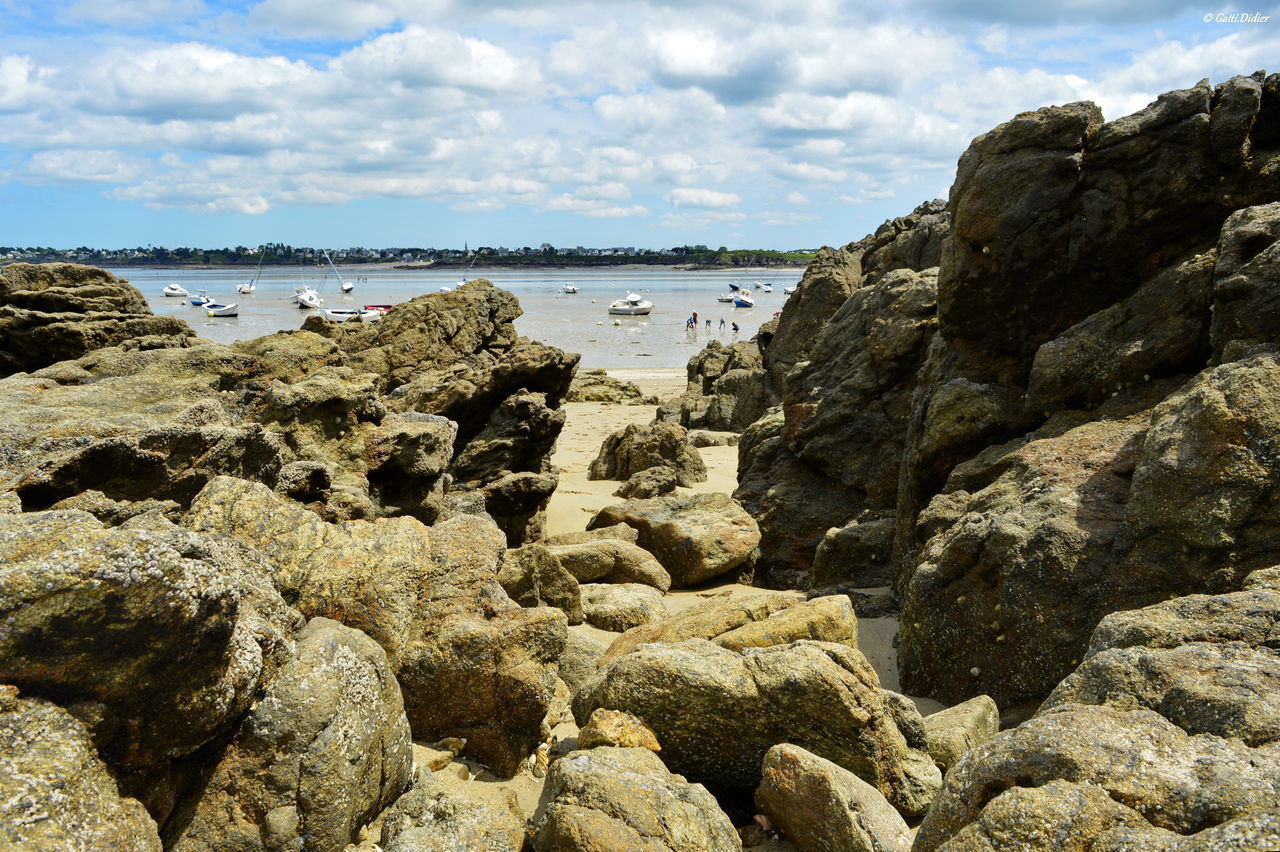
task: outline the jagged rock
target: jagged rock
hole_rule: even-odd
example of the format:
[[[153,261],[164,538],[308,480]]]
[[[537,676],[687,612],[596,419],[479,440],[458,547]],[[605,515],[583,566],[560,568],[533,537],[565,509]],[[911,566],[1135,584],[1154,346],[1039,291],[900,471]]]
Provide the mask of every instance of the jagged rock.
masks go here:
[[[616,524],[602,529],[607,535],[593,538],[588,535],[560,536],[548,541],[560,541],[572,537],[575,541],[567,543],[549,544],[548,549],[558,560],[564,569],[580,582],[623,583],[638,583],[654,587],[664,593],[671,587],[671,577],[666,570],[649,551],[634,543],[638,534],[634,528],[623,524]]]
[[[137,800],[121,797],[114,781],[96,753],[86,729],[70,714],[45,700],[21,698],[13,686],[0,686],[0,843],[12,849],[118,849],[133,852],[159,852],[161,845],[156,824]]]
[[[999,712],[995,703],[989,696],[980,695],[965,702],[925,716],[923,720],[930,756],[944,772],[953,765],[966,753],[976,746],[989,740],[999,731],[1000,723]]]
[[[563,650],[567,623],[562,611],[545,607],[522,609],[508,598],[496,578],[507,540],[493,522],[478,516],[460,516],[429,528],[409,517],[332,524],[256,484],[220,477],[200,493],[185,521],[190,527],[236,538],[262,551],[276,568],[280,590],[304,615],[329,617],[368,633],[386,652],[391,666],[404,689],[406,711],[415,736],[429,741],[451,736],[467,739],[467,753],[502,775],[511,775],[541,740],[540,727],[554,690],[556,662]]]
[[[704,640],[693,639],[672,645],[645,645],[605,665],[580,688],[573,701],[574,716],[582,725],[597,707],[627,711],[645,720],[662,744],[664,761],[671,769],[720,791],[751,792],[759,781],[762,758],[771,746],[785,742],[799,745],[842,766],[878,788],[903,814],[920,814],[926,810],[940,784],[940,774],[927,754],[911,746],[894,718],[904,710],[888,707],[874,671],[858,651],[841,644],[805,641],[737,653]]]
[[[565,396],[565,402],[598,402],[620,404],[652,404],[650,398],[646,398],[640,388],[632,382],[620,380],[612,377],[603,369],[578,370]]]
[[[829,529],[816,548],[811,569],[810,587],[818,589],[839,585],[869,588],[890,585],[893,578],[892,550],[896,524],[894,518],[870,518],[851,522],[845,526]]]
[[[1111,829],[1099,836],[1090,848],[1091,852],[1126,852],[1133,849],[1140,849],[1161,852],[1266,852],[1280,847],[1280,812],[1273,810],[1244,816],[1193,834],[1186,835],[1147,826],[1135,828],[1127,825]]]
[[[638,545],[650,552],[670,574],[672,588],[681,588],[751,565],[755,559],[760,536],[756,523],[735,500],[724,494],[704,494],[676,495],[627,502],[604,508],[588,522],[588,529],[625,523],[638,529]]]
[[[755,793],[756,804],[800,850],[847,850],[851,852],[908,852],[912,839],[905,821],[877,789],[842,767],[794,745],[778,744],[769,749],[763,761],[761,782]]]
[[[654,734],[642,720],[627,712],[597,708],[592,713],[586,725],[582,727],[578,737],[578,746],[582,749],[610,746],[624,748],[643,748],[655,752],[660,752],[661,748]]]
[[[510,597],[523,607],[550,606],[563,610],[570,625],[582,624],[583,618],[581,593],[577,579],[564,568],[557,557],[546,546],[534,543],[506,551],[497,578]]]
[[[87,512],[61,511],[0,515],[0,652],[0,683],[12,683],[29,695],[59,701],[85,723],[103,760],[122,771],[165,766],[170,759],[186,757],[231,728],[284,659],[285,639],[293,630],[293,615],[270,587],[270,576],[257,578],[263,588],[251,593],[244,588],[256,580],[235,575],[212,558],[188,557],[159,536],[132,529],[106,528]],[[275,601],[276,611],[258,605],[256,598]]]
[[[1182,834],[1201,831],[1245,815],[1280,808],[1280,755],[1210,735],[1190,736],[1151,711],[1064,704],[978,746],[949,771],[942,790],[920,827],[913,849],[930,852],[961,836],[966,827],[984,821],[991,827],[975,829],[989,834],[1014,825],[1021,837],[1091,836],[1125,823],[1136,824],[1135,816],[1154,827]],[[980,849],[984,846],[958,844],[957,849]],[[985,809],[995,805],[992,816],[984,820]],[[1113,802],[1109,806],[1095,789]]]
[[[714,395],[716,383],[724,376],[732,371],[759,369],[763,364],[760,350],[753,341],[741,341],[728,345],[713,339],[699,352],[691,357],[686,367],[688,392],[701,395]]]
[[[135,348],[181,347],[196,341],[195,332],[179,318],[154,316],[140,290],[102,269],[66,263],[40,264],[14,263],[0,269],[0,369],[0,375],[32,371],[59,361],[78,358],[93,350],[121,344]]]
[[[536,829],[534,845],[538,851],[575,850],[586,852],[625,849],[641,852],[671,852],[696,849],[711,852],[737,852],[743,848],[731,823],[705,788],[668,771],[655,753],[643,748],[602,747],[571,753],[552,764],[547,784],[551,802]]]
[[[629,499],[645,499],[671,493],[680,485],[680,477],[674,469],[666,465],[662,465],[635,472],[612,495]]]
[[[668,615],[662,602],[663,592],[651,586],[631,583],[623,584],[593,584],[582,584],[582,607],[585,620],[590,624],[603,630],[621,632],[637,626],[662,620]]]
[[[663,465],[675,472],[679,484],[687,487],[707,479],[706,467],[697,451],[688,444],[686,430],[681,426],[660,423],[656,424],[631,424],[606,438],[596,459],[588,467],[588,480],[608,479],[627,480],[636,472]]]
[[[525,819],[514,800],[514,793],[505,803],[494,802],[463,790],[445,788],[428,769],[417,772],[413,788],[399,799],[388,811],[382,826],[380,844],[383,852],[489,852],[493,850],[520,850],[526,847]]]
[[[698,448],[717,446],[736,446],[739,441],[739,434],[735,432],[725,432],[699,429],[689,431],[688,440],[691,446]]]
[[[1214,356],[1220,361],[1232,359],[1248,346],[1260,343],[1274,343],[1280,335],[1280,291],[1276,283],[1280,274],[1280,202],[1237,210],[1223,223],[1213,275],[1213,316],[1210,332]]]
[[[339,850],[355,839],[359,830],[408,788],[412,771],[412,748],[399,688],[382,649],[366,635],[325,618],[313,618],[298,635],[294,658],[283,666],[200,785],[197,797],[177,812],[174,822],[182,828],[167,844],[177,851],[232,847],[247,850],[298,847]]]
[[[112,500],[100,491],[90,490],[61,500],[51,506],[51,510],[76,510],[86,512],[93,515],[105,524],[111,526],[120,526],[132,518],[153,511],[161,513],[171,520],[176,520],[180,513],[181,507],[175,500],[141,500],[130,502]]]

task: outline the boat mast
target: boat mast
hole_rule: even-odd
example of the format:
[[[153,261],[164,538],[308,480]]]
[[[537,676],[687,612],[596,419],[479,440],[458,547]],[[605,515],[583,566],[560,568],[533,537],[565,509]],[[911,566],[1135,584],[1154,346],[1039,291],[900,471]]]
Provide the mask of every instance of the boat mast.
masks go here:
[[[339,288],[341,289],[342,280],[327,251],[322,249],[326,261],[339,283]],[[321,282],[321,287],[323,287],[324,281]]]

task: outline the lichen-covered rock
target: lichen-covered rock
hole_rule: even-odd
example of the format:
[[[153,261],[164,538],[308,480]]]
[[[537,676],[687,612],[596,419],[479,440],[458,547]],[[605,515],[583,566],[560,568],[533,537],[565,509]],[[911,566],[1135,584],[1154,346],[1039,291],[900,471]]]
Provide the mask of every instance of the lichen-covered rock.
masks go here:
[[[365,632],[382,646],[404,691],[405,708],[416,738],[430,741],[452,736],[467,739],[467,752],[500,774],[511,775],[541,740],[541,724],[553,695],[557,660],[563,650],[567,623],[564,612],[546,607],[523,609],[508,598],[497,579],[507,537],[487,518],[462,515],[429,528],[408,517],[334,524],[254,483],[220,477],[200,493],[185,521],[190,527],[236,538],[260,550],[275,565],[280,590],[304,615],[328,617]]]
[[[137,769],[167,764],[170,759],[188,756],[217,736],[224,734],[248,708],[257,690],[281,664],[294,616],[269,586],[269,577],[257,578],[266,587],[254,593],[244,588],[253,584],[207,556],[184,553],[158,535],[131,529],[106,528],[87,512],[61,511],[0,515],[0,682],[17,685],[26,695],[57,701],[84,721],[103,759],[116,768]],[[275,601],[276,611],[256,606],[253,596]]]
[[[586,622],[603,630],[618,632],[664,619],[668,614],[662,602],[663,592],[648,585],[636,584],[582,584],[582,608]]]
[[[764,758],[761,782],[755,793],[756,804],[799,850],[846,850],[850,852],[908,852],[912,839],[905,821],[878,790],[844,768],[794,745],[780,744],[769,749]]]
[[[1210,331],[1215,358],[1230,360],[1251,345],[1275,342],[1280,335],[1280,292],[1277,288],[1277,276],[1280,271],[1280,202],[1240,209],[1228,217],[1222,228],[1213,276],[1213,316]]]
[[[571,693],[575,692],[587,679],[594,675],[606,647],[606,642],[573,630],[569,630],[564,649],[559,661],[559,676]]]
[[[975,748],[949,771],[941,792],[921,826],[913,848],[925,852],[939,848],[982,819],[986,809],[1013,788],[1040,789],[1040,794],[1021,793],[1022,801],[1001,803],[988,821],[1015,825],[1022,836],[1092,835],[1132,818],[1080,786],[1095,788],[1154,827],[1181,834],[1197,832],[1252,813],[1280,808],[1280,754],[1207,734],[1190,736],[1155,713],[1144,709],[1127,711],[1105,706],[1061,705]],[[1048,788],[1052,781],[1073,782],[1066,787]],[[984,847],[959,845],[960,850]]]
[[[638,404],[647,404],[649,401],[638,386],[632,382],[622,380],[611,377],[605,369],[588,369],[577,371],[565,397],[565,402],[592,402]]]
[[[672,644],[646,645],[603,666],[576,694],[573,704],[574,717],[583,725],[596,708],[623,710],[644,719],[662,744],[664,762],[673,770],[719,791],[751,792],[759,782],[761,763],[768,748],[787,741],[843,766],[877,788],[904,814],[923,814],[939,787],[940,774],[927,754],[911,745],[894,717],[903,711],[888,707],[874,671],[859,652],[845,645],[805,641],[737,653],[701,639]]]
[[[668,771],[655,753],[643,748],[602,747],[571,753],[552,764],[547,785],[551,802],[537,827],[534,845],[538,852],[601,852],[624,849],[640,852],[673,852],[696,849],[711,852],[737,852],[743,848],[731,823],[705,788]]]
[[[999,731],[1000,723],[998,708],[990,696],[980,695],[965,702],[925,716],[923,720],[930,755],[938,766],[945,771],[954,764],[966,753],[976,746],[991,739]]]
[[[688,431],[688,441],[693,447],[698,448],[717,446],[736,446],[739,441],[739,434],[735,432],[697,429]]]
[[[506,551],[497,578],[511,598],[522,606],[529,607],[545,605],[563,610],[570,625],[582,624],[583,619],[581,592],[577,579],[563,567],[558,558],[544,545],[534,543]]]
[[[602,708],[597,708],[592,713],[587,723],[580,731],[578,737],[578,748],[587,749],[603,746],[611,746],[623,748],[644,748],[654,752],[660,752],[661,748],[654,734],[642,720],[630,713]]]
[[[892,517],[878,517],[852,521],[844,526],[827,530],[818,545],[814,554],[809,582],[810,588],[819,589],[840,585],[866,588],[891,585],[893,577],[892,554],[896,523]]]
[[[412,747],[400,691],[382,649],[364,634],[325,618],[313,618],[298,635],[295,656],[283,666],[197,788],[199,793],[176,813],[173,824],[180,827],[167,845],[182,852],[228,847],[247,850],[290,848],[342,849],[355,838],[360,829],[408,788],[412,771]]]
[[[661,465],[638,471],[631,475],[622,486],[613,492],[614,496],[630,499],[642,499],[660,496],[673,492],[680,484],[680,477],[674,469],[665,465]]]
[[[571,544],[578,544],[605,539],[615,539],[635,544],[639,533],[632,527],[620,523],[606,527],[601,527],[584,531],[571,531],[548,536],[543,542],[549,546]]]
[[[548,549],[558,560],[563,568],[580,582],[627,583],[638,583],[651,586],[665,593],[671,587],[671,578],[666,570],[649,551],[634,543],[637,534],[634,528],[624,525],[615,525],[604,529],[605,536],[593,537],[586,535],[571,543],[549,544]],[[625,531],[631,540],[612,537],[620,530]],[[566,537],[562,536],[550,541],[561,541]]]
[[[472,795],[466,790],[445,788],[429,769],[421,768],[416,776],[413,788],[399,799],[387,812],[382,825],[380,844],[384,852],[517,852],[526,847],[525,820],[513,797],[503,804]]]
[[[44,849],[79,850],[117,849],[129,852],[159,852],[161,845],[156,825],[138,801],[120,796],[115,782],[97,756],[86,730],[72,715],[45,700],[21,698],[13,686],[0,686],[0,844],[13,849]]]
[[[631,424],[608,436],[603,443],[598,456],[589,466],[588,479],[595,480],[606,479],[627,480],[636,473],[653,467],[664,466],[675,472],[680,485],[690,486],[707,480],[706,467],[696,449],[689,445],[686,430],[678,425],[663,423],[649,424]]]
[[[650,552],[670,574],[672,589],[689,586],[751,565],[756,557],[760,534],[755,520],[734,500],[725,493],[674,495],[644,500],[634,500],[601,509],[588,524],[589,529],[621,523],[637,528],[639,546]]]

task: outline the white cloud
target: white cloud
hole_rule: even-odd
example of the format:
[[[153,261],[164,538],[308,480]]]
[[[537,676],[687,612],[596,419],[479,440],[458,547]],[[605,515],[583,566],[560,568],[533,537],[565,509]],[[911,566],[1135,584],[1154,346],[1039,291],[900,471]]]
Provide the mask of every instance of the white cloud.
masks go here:
[[[686,188],[677,188],[665,194],[664,199],[670,204],[676,207],[719,208],[732,207],[740,204],[742,200],[738,194],[717,191],[708,189]]]
[[[27,162],[27,173],[36,177],[59,180],[118,183],[134,180],[143,173],[143,164],[116,151],[59,149],[38,152]]]
[[[530,91],[537,86],[541,75],[536,64],[518,57],[491,42],[446,31],[411,25],[401,31],[378,36],[348,51],[330,64],[337,77],[356,87],[395,84],[411,89],[445,86],[478,93],[515,92]]]
[[[796,206],[801,206],[808,205],[810,202],[808,197],[802,193],[795,191],[787,193],[786,199],[787,203]]]
[[[8,55],[0,58],[0,111],[20,111],[38,105],[49,92],[41,82],[41,77],[45,75],[35,64],[30,56]]]
[[[101,23],[130,25],[145,24],[152,25],[159,21],[176,21],[200,15],[206,11],[205,5],[199,0],[77,0],[68,7],[67,13],[71,18]]]

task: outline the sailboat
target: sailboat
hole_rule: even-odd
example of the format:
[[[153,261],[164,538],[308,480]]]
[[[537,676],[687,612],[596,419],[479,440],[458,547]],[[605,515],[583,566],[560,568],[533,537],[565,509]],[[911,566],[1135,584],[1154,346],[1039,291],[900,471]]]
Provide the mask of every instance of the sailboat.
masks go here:
[[[460,280],[456,283],[455,287],[463,287],[467,282],[467,276],[471,271],[479,257],[478,251],[473,257],[471,262],[464,273]],[[446,286],[442,286],[438,289],[442,292],[448,292],[452,289]]]
[[[263,261],[265,257],[265,245],[260,252],[260,260],[253,277],[249,282],[241,284],[237,286],[237,291],[242,294],[253,294],[256,290],[256,283],[260,274]]]

